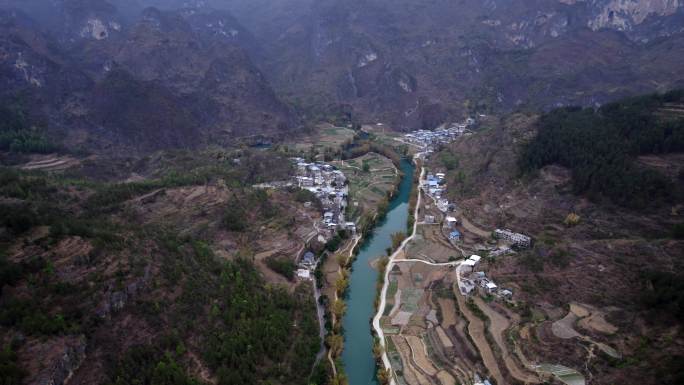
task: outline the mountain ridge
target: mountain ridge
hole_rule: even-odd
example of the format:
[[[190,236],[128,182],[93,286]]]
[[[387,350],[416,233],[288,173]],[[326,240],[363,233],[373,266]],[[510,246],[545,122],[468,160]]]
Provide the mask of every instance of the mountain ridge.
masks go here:
[[[221,35],[214,25],[237,22],[224,12],[220,15],[207,16],[215,23],[205,23],[201,15],[184,11],[163,11],[147,7],[136,22],[127,24],[119,19],[114,7],[100,1],[94,8],[79,8],[71,14],[73,2],[69,2],[61,9],[68,17],[59,17],[71,28],[65,28],[61,34],[53,34],[49,26],[41,27],[20,11],[3,11],[3,35],[8,41],[2,47],[7,51],[2,60],[6,97],[25,92],[33,95],[42,102],[31,103],[31,112],[49,119],[54,136],[69,135],[69,131],[80,132],[67,140],[69,147],[80,146],[99,148],[126,147],[145,149],[158,149],[178,145],[178,140],[170,141],[153,139],[180,135],[187,139],[185,146],[206,143],[210,140],[227,143],[255,135],[283,135],[296,129],[301,124],[295,112],[279,99],[246,52],[230,32],[244,29],[235,24],[227,25],[229,33]],[[142,81],[155,83],[151,89],[168,90],[173,95],[163,100],[173,106],[165,111],[192,111],[192,122],[166,120],[166,124],[138,128],[154,131],[142,137],[150,139],[142,143],[121,135],[116,141],[107,143],[101,129],[112,129],[110,124],[103,126],[103,111],[109,111],[110,123],[120,117],[115,116],[117,98],[107,100],[101,91],[111,71],[126,71],[132,76],[129,93],[146,95]],[[84,79],[76,90],[70,90],[73,82],[64,80],[62,75],[72,72]],[[149,108],[144,113],[158,115],[157,109]],[[145,104],[155,105],[153,100],[142,100]],[[113,127],[123,132],[129,127]],[[112,102],[111,108],[102,108],[108,102]],[[190,132],[185,129],[188,125],[195,126]],[[155,116],[158,121],[164,121],[164,116]],[[51,97],[56,91],[62,98]],[[132,122],[136,117],[121,120]]]

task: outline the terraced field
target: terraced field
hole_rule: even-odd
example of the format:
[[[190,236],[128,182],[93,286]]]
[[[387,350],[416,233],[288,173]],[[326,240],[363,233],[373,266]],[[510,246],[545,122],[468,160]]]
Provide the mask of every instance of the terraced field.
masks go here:
[[[350,218],[356,218],[366,213],[372,213],[376,211],[379,203],[382,202],[390,191],[394,190],[399,177],[397,170],[391,160],[381,155],[374,153],[369,153],[365,155],[351,160],[333,162],[348,178],[349,184]],[[365,172],[364,165],[367,165]]]
[[[318,151],[321,153],[328,149],[335,150],[341,148],[342,145],[351,141],[354,137],[355,133],[352,129],[344,127],[336,127],[330,124],[325,123],[316,127],[316,131],[315,133],[304,138],[298,138],[296,142],[287,142],[286,144],[290,149],[298,151],[309,152],[313,149]]]

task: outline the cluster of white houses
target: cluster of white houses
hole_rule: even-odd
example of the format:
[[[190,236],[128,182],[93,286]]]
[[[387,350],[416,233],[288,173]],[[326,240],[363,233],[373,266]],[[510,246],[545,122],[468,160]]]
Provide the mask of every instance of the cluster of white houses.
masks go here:
[[[456,273],[461,275],[459,282],[459,289],[462,295],[467,296],[477,289],[482,293],[488,295],[493,295],[505,299],[512,299],[512,290],[500,288],[496,285],[494,281],[487,277],[485,272],[474,270],[481,260],[481,257],[477,255],[472,255],[462,263]]]
[[[354,222],[346,222],[344,214],[348,203],[348,185],[347,180],[344,174],[333,166],[329,164],[318,162],[309,163],[300,158],[294,158],[293,160],[296,164],[296,175],[294,177],[298,187],[311,191],[320,201],[324,210],[322,223],[323,225],[322,230],[327,230],[325,235],[331,236],[338,230],[348,230],[354,232],[356,231]]]
[[[304,280],[310,280],[312,276],[312,272],[316,267],[317,262],[314,253],[310,251],[306,251],[300,260],[298,267],[297,273],[297,277]]]
[[[532,244],[532,240],[529,236],[522,234],[514,232],[508,229],[496,229],[494,232],[494,237],[498,239],[503,240],[509,243],[514,247],[518,249],[522,249],[529,248]]]
[[[449,200],[444,197],[446,194],[447,186],[444,173],[439,172],[432,174],[433,173],[428,174],[422,186],[423,191],[435,201],[437,207],[441,212],[446,213],[450,211],[454,211],[456,207],[455,204],[449,202]]]
[[[434,173],[436,174],[429,173],[427,177],[423,183],[423,188],[426,193],[437,200],[439,200],[443,194],[447,191],[447,187],[445,177],[447,176],[443,173]]]
[[[348,184],[345,175],[330,164],[319,162],[310,163],[301,158],[293,158],[296,168],[294,179],[297,186],[313,193],[321,203],[323,211],[320,225],[316,227],[320,235],[328,241],[339,230],[346,230],[356,233],[356,227],[355,222],[345,222],[345,212],[348,202]],[[312,252],[308,251],[302,255],[297,272],[298,279],[310,280],[317,263],[315,256]]]
[[[409,143],[414,144],[423,148],[428,152],[432,152],[438,145],[447,144],[453,141],[460,136],[464,134],[467,128],[475,123],[475,119],[469,118],[463,122],[454,124],[447,128],[445,127],[441,127],[434,130],[418,130],[404,135],[403,140]]]

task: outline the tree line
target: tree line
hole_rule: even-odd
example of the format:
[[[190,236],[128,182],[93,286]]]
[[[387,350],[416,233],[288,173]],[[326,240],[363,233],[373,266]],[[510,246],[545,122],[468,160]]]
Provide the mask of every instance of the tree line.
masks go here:
[[[587,195],[595,200],[606,199],[624,207],[639,208],[676,198],[681,192],[676,191],[674,182],[654,170],[638,167],[634,160],[640,155],[679,152],[684,151],[684,117],[664,118],[659,111],[667,104],[684,103],[684,91],[679,90],[660,95],[656,94],[627,99],[606,105],[598,109],[574,107],[560,108],[545,114],[539,120],[537,134],[524,148],[519,159],[519,167],[523,173],[530,173],[550,164],[558,164],[572,170],[574,193]]]

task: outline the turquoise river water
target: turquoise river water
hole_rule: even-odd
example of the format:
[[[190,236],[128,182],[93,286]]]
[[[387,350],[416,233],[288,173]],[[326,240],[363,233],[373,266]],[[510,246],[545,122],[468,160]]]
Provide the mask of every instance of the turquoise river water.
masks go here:
[[[376,368],[372,350],[371,320],[375,313],[373,304],[376,292],[376,284],[378,272],[370,267],[370,262],[378,257],[386,255],[386,249],[391,246],[391,233],[406,231],[410,196],[415,166],[408,160],[402,160],[401,168],[404,175],[400,184],[398,192],[391,201],[386,218],[378,223],[370,236],[366,238],[360,249],[358,256],[354,263],[346,301],[347,311],[343,319],[343,325],[345,332],[345,345],[342,358],[345,369],[350,385],[376,385]]]

